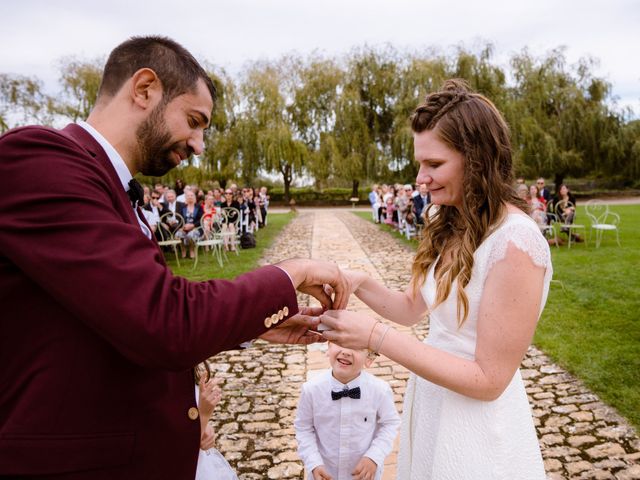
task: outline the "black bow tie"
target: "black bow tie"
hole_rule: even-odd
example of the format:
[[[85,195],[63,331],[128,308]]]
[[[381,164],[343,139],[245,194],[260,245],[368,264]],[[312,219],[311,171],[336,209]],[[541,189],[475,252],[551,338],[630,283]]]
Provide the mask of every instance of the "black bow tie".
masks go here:
[[[144,192],[142,187],[137,180],[131,179],[129,183],[128,182],[129,189],[127,192],[133,208],[143,205]]]
[[[346,388],[341,391],[331,391],[332,400],[339,400],[340,398],[347,397],[354,399],[361,399],[361,392],[360,387],[354,387],[356,388],[348,389]]]

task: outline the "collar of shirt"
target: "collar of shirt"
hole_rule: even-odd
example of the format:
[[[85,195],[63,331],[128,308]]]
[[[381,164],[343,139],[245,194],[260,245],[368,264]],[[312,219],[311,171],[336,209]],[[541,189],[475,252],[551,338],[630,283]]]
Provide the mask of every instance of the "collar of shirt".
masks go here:
[[[124,190],[128,192],[129,188],[128,183],[133,178],[127,166],[121,156],[109,142],[94,128],[86,122],[82,121],[78,121],[77,124],[88,132],[100,145],[106,153],[114,168],[120,180]]]
[[[350,389],[361,386],[362,376],[361,372],[359,375],[347,384],[342,383],[333,376],[333,373],[331,376],[331,387],[332,391],[340,391],[344,389]]]

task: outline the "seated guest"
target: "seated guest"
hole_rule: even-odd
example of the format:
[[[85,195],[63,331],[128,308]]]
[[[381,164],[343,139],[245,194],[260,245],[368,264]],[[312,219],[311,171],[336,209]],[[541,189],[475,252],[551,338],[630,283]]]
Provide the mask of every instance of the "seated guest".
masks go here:
[[[554,199],[556,213],[561,221],[566,224],[573,224],[575,216],[576,200],[566,184],[562,184],[559,189],[559,193]],[[572,240],[579,242],[583,241],[581,237],[577,234],[572,234]],[[570,229],[562,227],[561,232],[569,234],[570,233]]]
[[[196,192],[192,185],[185,185],[182,194],[177,194],[177,201],[182,203],[186,203],[186,198],[185,194],[189,191],[193,191],[195,194]],[[197,196],[196,199],[197,201]]]
[[[169,189],[165,191],[165,202],[163,203],[164,207],[173,214],[177,213],[181,215],[182,210],[184,206],[184,203],[178,202],[176,197],[176,193],[173,189]],[[168,230],[174,232],[178,224],[176,217],[171,217],[166,220],[165,226]]]
[[[219,213],[214,204],[214,198],[212,194],[207,194],[205,197],[204,202],[202,206],[203,214],[201,221],[201,225],[205,233],[210,232],[213,228],[214,223],[214,219]]]
[[[254,200],[254,193],[252,187],[246,187],[242,189],[242,195],[245,204],[248,211],[248,218],[245,219],[245,229],[251,232],[255,231],[255,226],[257,222],[256,208],[257,206]]]
[[[418,190],[418,195],[414,197],[414,205],[416,220],[417,224],[421,225],[424,223],[423,214],[426,208],[431,201],[430,198],[430,194],[428,191],[426,184],[420,184]]]
[[[214,196],[212,194],[208,194],[204,197],[204,201],[202,205],[204,215],[215,215],[217,211],[215,204]]]
[[[181,246],[182,256],[184,259],[186,256],[186,251],[185,247],[189,246],[189,254],[190,258],[195,258],[195,242],[201,237],[202,233],[199,229],[203,212],[202,208],[196,203],[196,197],[194,192],[190,190],[185,192],[185,198],[186,202],[181,213],[184,220],[183,226],[176,232],[175,237],[182,240]]]
[[[157,232],[157,226],[160,222],[160,218],[165,214],[169,212],[165,205],[160,203],[160,193],[155,190],[151,192],[150,200],[143,208],[143,213],[157,239],[160,240],[159,232]]]
[[[233,237],[237,232],[237,223],[239,219],[240,203],[234,197],[234,192],[229,188],[225,190],[225,198],[221,204],[221,208],[234,208],[238,210],[238,212],[234,211],[229,211],[223,224],[222,228],[222,232],[227,234],[223,236],[225,250],[230,251],[236,251],[236,245]]]
[[[224,199],[223,197],[222,190],[219,188],[214,188],[213,192],[214,204],[215,207],[220,207]]]
[[[547,225],[546,204],[546,200],[542,197],[541,197],[537,186],[533,184],[529,187],[529,197],[527,200],[530,206],[530,216],[535,220],[538,225],[543,227]]]
[[[524,200],[528,202],[530,201],[530,195],[529,188],[525,185],[527,184],[517,184],[516,187],[516,192],[519,197]]]
[[[166,190],[164,185],[161,183],[156,183],[154,189],[152,189],[160,194],[160,202],[163,203],[164,203],[165,199],[164,196],[165,190]]]
[[[393,196],[388,196],[386,202],[385,224],[397,227],[398,221],[398,213],[395,205]]]
[[[178,178],[175,182],[174,190],[177,196],[179,196],[183,194],[185,185],[182,179]]]
[[[539,191],[539,196],[543,198],[547,204],[551,199],[551,194],[549,188],[546,187],[544,178],[541,177],[536,180],[536,185]]]

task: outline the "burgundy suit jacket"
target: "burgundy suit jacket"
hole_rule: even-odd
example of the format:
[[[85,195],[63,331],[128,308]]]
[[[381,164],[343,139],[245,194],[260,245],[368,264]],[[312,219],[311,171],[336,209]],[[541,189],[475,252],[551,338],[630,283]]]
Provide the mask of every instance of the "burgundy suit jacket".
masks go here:
[[[46,478],[194,479],[200,435],[199,421],[187,414],[196,405],[191,367],[213,355],[266,332],[264,319],[287,308],[290,316],[297,312],[296,294],[286,273],[274,266],[264,267],[230,281],[192,282],[171,273],[157,245],[143,234],[116,173],[104,151],[85,130],[74,124],[61,131],[39,127],[16,128],[0,138],[0,293],[0,476],[53,474]]]

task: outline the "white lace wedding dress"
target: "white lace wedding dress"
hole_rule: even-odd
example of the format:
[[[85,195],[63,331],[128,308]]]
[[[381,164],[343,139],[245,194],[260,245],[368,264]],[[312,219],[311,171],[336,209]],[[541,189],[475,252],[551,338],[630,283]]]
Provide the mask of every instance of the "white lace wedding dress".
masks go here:
[[[398,464],[398,480],[545,480],[545,473],[528,401],[519,369],[502,395],[494,401],[489,402],[472,399],[438,386],[412,374],[409,381],[404,403]],[[509,242],[528,254],[536,265],[546,267],[540,314],[546,301],[552,270],[549,247],[536,224],[528,217],[518,214],[509,214],[501,225],[487,237],[475,253],[471,280],[465,290],[469,300],[469,316],[461,328],[457,327],[456,306],[457,290],[454,283],[449,298],[430,313],[430,331],[425,343],[463,358],[473,359],[476,345],[478,310],[486,278],[493,265],[504,258]],[[421,291],[428,306],[434,303],[436,291],[432,268]]]

